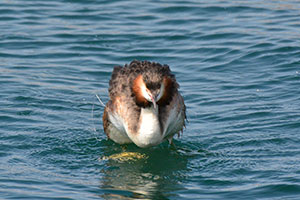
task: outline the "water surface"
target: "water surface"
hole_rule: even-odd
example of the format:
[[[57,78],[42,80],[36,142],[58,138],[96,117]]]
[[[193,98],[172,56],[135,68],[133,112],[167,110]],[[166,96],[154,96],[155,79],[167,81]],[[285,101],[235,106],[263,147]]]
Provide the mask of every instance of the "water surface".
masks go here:
[[[117,1],[25,0],[2,0],[0,6],[0,194],[1,199],[239,199],[300,199],[300,95],[300,43],[300,5],[298,1],[255,1],[192,1]],[[177,151],[170,149],[166,143],[154,148],[141,149],[133,145],[124,147],[107,140],[102,128],[101,118],[103,110],[95,95],[99,95],[105,103],[108,99],[108,84],[113,66],[129,63],[134,59],[156,61],[170,66],[181,86],[180,90],[185,100],[189,122],[182,136],[175,140]],[[122,161],[102,159],[123,152],[134,152],[146,156],[141,159]]]

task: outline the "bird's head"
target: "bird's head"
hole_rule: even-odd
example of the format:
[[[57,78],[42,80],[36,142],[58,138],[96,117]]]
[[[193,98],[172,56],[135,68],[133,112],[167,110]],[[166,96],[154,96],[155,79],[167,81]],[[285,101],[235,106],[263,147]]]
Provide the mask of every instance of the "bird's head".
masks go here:
[[[166,76],[160,81],[153,82],[149,81],[145,82],[142,75],[139,75],[134,79],[132,89],[134,94],[136,98],[136,102],[138,106],[147,107],[151,106],[152,104],[155,109],[158,105],[163,105],[168,104],[172,96],[173,88],[173,82],[171,78]]]

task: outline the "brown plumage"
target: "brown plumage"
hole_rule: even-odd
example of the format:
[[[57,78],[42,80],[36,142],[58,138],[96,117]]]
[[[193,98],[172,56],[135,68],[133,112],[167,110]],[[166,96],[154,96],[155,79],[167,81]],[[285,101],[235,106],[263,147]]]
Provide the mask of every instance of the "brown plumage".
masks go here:
[[[162,65],[158,63],[145,61],[140,62],[135,60],[128,65],[114,67],[109,85],[109,93],[110,99],[105,108],[103,115],[103,124],[104,130],[108,137],[114,141],[121,144],[133,142],[140,147],[145,147],[157,145],[166,139],[172,140],[173,135],[180,132],[185,124],[185,107],[183,99],[178,91],[179,86],[174,76],[171,72],[168,65]]]

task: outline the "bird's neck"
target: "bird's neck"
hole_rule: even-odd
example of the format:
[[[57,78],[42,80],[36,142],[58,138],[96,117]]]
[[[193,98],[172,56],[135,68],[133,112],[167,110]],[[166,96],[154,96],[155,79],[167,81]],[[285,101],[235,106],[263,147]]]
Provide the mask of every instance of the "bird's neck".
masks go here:
[[[159,114],[158,107],[155,108],[152,106],[144,108],[143,109],[142,107],[139,121],[138,140],[140,144],[137,145],[143,147],[152,146],[161,143],[162,139],[162,132],[159,119]]]

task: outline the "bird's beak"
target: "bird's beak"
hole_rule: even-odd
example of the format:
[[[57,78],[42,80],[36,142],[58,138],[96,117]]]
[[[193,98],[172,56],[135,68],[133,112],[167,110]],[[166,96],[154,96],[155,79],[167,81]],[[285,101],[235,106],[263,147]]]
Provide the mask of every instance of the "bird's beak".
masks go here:
[[[157,105],[156,102],[156,96],[151,93],[150,90],[146,89],[147,95],[148,99],[147,97],[148,101],[150,101],[150,98],[152,102],[155,109],[156,109]]]
[[[152,102],[155,109],[156,109],[157,106],[155,98],[154,99],[153,95],[150,95],[151,99]]]

